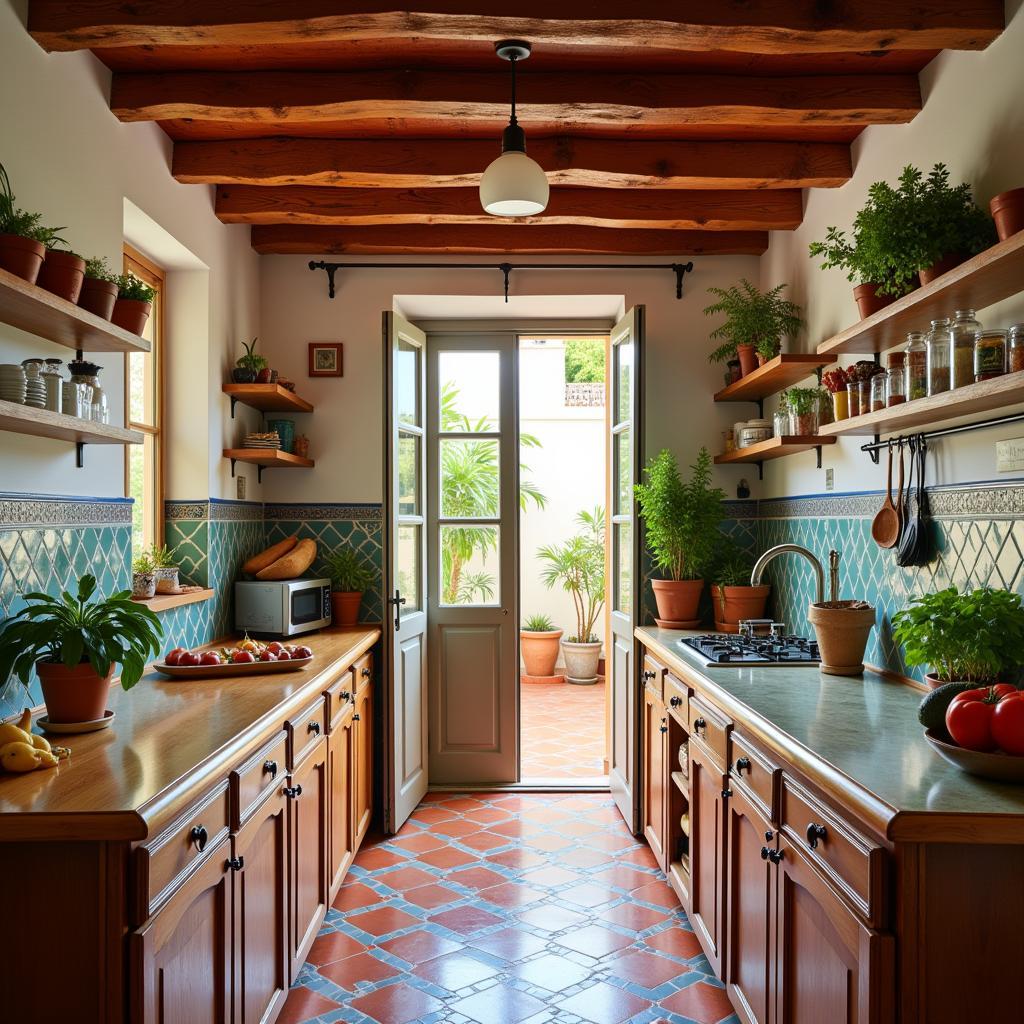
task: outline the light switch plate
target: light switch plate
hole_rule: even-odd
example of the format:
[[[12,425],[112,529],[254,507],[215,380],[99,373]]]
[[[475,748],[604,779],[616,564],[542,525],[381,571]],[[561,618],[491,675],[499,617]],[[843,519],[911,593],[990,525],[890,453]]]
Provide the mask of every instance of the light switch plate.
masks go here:
[[[834,468],[829,468],[825,470],[825,487],[826,491],[832,491],[834,488]]]
[[[997,472],[1003,473],[1024,471],[1024,438],[1014,438],[996,442],[996,460]]]
[[[236,496],[238,500],[244,500],[246,493],[246,478],[243,474],[236,477]]]

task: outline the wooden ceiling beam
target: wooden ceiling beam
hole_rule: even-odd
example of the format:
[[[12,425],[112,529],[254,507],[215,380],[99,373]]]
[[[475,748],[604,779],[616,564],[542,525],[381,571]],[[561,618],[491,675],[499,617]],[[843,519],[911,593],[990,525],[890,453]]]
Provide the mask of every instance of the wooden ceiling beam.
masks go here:
[[[692,191],[562,188],[552,190],[548,207],[543,214],[506,223],[524,224],[610,227],[651,230],[793,230],[802,221],[802,196],[798,190],[776,190],[756,192],[698,190]],[[470,225],[492,226],[494,218],[482,209],[477,188],[399,190],[343,189],[327,187],[238,185],[217,187],[216,214],[224,223],[338,225],[363,226],[393,224]]]
[[[401,254],[468,254],[506,256],[510,254],[554,254],[705,255],[762,254],[768,246],[768,232],[640,231],[590,227],[515,225],[497,223],[492,226],[391,225],[353,228],[300,225],[257,225],[252,228],[252,246],[259,254],[327,254],[344,255]]]
[[[416,134],[417,123],[444,123],[456,134],[469,125],[478,130],[489,124],[496,132],[508,121],[509,79],[505,71],[464,73],[403,71],[325,72],[197,72],[116,74],[113,79],[110,106],[121,121],[176,120],[240,122],[249,125],[381,124],[383,134]],[[860,126],[909,122],[921,108],[920,88],[915,75],[858,75],[763,77],[720,75],[553,73],[520,74],[518,116],[528,130],[534,123],[560,125],[564,132],[586,127],[613,128],[629,132],[701,125],[732,126]]]
[[[530,139],[529,154],[545,169],[552,185],[634,189],[789,189],[811,187],[839,187],[852,177],[850,146],[834,143],[628,141],[558,137]],[[499,151],[495,140],[319,139],[296,138],[175,143],[172,170],[178,182],[198,184],[303,185],[357,188],[433,188],[477,186],[484,169]]]
[[[255,4],[250,0],[141,0],[32,0],[27,27],[43,47],[50,50],[137,46],[217,46],[236,47],[410,38],[477,40],[488,43],[505,36],[527,38],[539,45],[603,46],[613,43],[686,52],[717,50],[770,54],[985,48],[1005,26],[1003,0],[857,0],[851,3],[824,3],[819,0],[747,0],[743,3],[668,4],[663,0],[636,0],[625,9],[630,17],[601,17],[590,0],[523,0],[498,11],[486,0],[422,0],[401,11],[392,0],[276,0]]]

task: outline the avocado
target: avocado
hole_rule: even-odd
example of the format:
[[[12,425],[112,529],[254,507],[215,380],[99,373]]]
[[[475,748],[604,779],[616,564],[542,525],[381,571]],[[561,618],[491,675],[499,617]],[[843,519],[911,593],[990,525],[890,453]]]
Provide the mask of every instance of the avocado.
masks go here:
[[[941,734],[946,733],[945,717],[948,706],[959,693],[978,687],[978,683],[961,681],[946,683],[927,693],[921,702],[918,715],[920,723],[926,728]]]

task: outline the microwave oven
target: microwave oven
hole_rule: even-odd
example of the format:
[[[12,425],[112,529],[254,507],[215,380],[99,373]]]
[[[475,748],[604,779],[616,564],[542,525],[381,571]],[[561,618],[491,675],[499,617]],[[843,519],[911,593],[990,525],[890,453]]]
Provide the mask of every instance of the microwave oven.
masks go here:
[[[328,579],[297,579],[284,581],[239,581],[235,583],[235,627],[241,632],[289,637],[331,625],[331,585]]]

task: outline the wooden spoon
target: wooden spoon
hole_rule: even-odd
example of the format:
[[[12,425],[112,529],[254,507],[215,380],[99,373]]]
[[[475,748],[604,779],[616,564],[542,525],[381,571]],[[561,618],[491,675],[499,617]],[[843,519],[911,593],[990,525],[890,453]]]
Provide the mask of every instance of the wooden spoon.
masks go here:
[[[883,548],[891,548],[895,546],[900,537],[900,517],[894,504],[892,493],[893,471],[893,461],[892,446],[890,442],[888,452],[887,492],[882,506],[874,518],[871,530],[873,538],[878,545]]]
[[[898,443],[898,481],[896,501],[896,510],[899,520],[899,533],[901,536],[906,524],[907,509],[904,500],[904,462],[903,439],[901,438]]]

